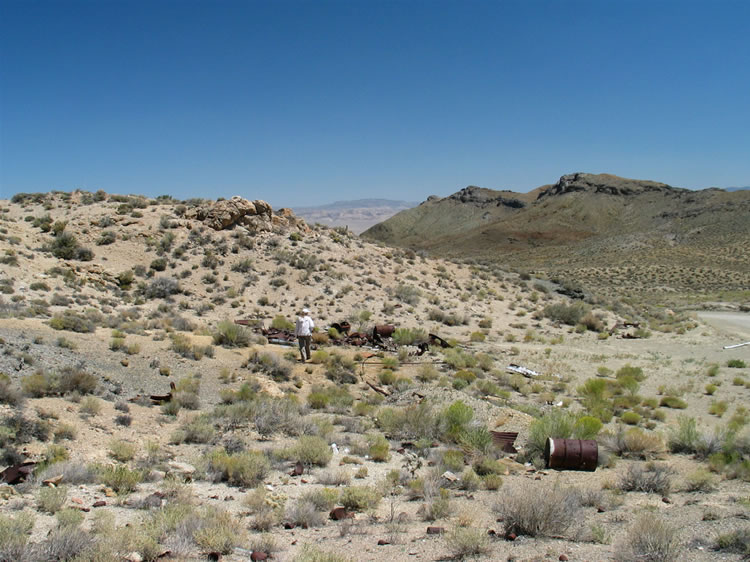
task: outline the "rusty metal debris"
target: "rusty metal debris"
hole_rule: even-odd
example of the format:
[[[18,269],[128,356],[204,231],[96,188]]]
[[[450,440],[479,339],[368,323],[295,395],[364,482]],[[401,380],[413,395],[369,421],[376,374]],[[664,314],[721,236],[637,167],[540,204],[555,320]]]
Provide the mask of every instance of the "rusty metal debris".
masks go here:
[[[493,442],[503,451],[509,453],[518,453],[514,446],[515,441],[518,435],[518,432],[500,432],[491,430],[490,433],[492,436]]]
[[[0,481],[12,485],[22,482],[32,473],[37,463],[33,461],[24,461],[24,462],[5,468],[0,474]]]
[[[170,382],[170,392],[164,395],[150,395],[150,399],[153,403],[157,405],[172,401],[173,393],[177,392],[176,391],[176,387],[174,382]]]
[[[544,455],[545,461],[547,468],[566,470],[574,470],[595,471],[598,463],[598,443],[594,440],[562,439],[548,438],[545,448]]]

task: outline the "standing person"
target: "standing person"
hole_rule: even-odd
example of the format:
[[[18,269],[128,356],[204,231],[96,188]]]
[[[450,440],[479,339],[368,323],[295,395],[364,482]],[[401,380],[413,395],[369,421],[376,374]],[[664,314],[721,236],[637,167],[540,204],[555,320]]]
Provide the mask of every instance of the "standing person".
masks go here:
[[[295,328],[295,336],[297,337],[301,356],[301,361],[304,362],[310,359],[310,347],[312,331],[314,327],[314,323],[310,316],[310,311],[306,308],[304,308],[300,316],[297,318]]]

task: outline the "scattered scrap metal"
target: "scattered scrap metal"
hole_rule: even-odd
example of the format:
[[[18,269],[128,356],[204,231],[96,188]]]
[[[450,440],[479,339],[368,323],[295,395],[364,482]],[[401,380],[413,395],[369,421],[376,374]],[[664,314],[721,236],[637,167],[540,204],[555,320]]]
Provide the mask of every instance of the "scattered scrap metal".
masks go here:
[[[397,351],[398,346],[394,341],[392,337],[396,329],[394,325],[375,325],[371,331],[365,332],[351,331],[351,324],[346,321],[332,323],[330,327],[335,329],[339,337],[330,339],[329,343],[333,345],[346,345],[358,347],[366,346],[393,352]],[[291,330],[264,327],[253,320],[240,319],[233,321],[237,324],[246,326],[255,325],[255,330],[267,338],[269,343],[289,346],[296,345],[296,337]],[[453,347],[450,343],[435,334],[428,334],[428,341],[417,344],[414,355],[420,356],[428,351],[430,344],[444,348]]]

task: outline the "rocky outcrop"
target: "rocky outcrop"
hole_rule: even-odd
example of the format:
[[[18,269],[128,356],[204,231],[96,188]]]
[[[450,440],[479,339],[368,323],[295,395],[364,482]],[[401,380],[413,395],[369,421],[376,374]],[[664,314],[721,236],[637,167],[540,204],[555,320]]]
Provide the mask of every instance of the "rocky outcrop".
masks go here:
[[[667,184],[645,180],[636,180],[624,178],[608,174],[573,173],[561,176],[558,182],[539,194],[538,199],[575,192],[585,192],[624,196],[634,195],[649,192],[662,192],[666,194],[683,195],[690,192],[686,189],[673,187]]]
[[[290,209],[280,209],[278,214],[274,214],[271,205],[262,200],[250,201],[239,196],[235,196],[228,200],[218,201],[209,207],[205,207],[196,211],[194,218],[200,220],[209,227],[215,230],[224,230],[238,225],[243,226],[252,232],[260,232],[278,229],[296,228],[307,231],[308,227],[302,219],[297,218]]]
[[[475,186],[469,186],[448,197],[449,199],[465,203],[474,204],[481,207],[490,206],[504,206],[519,209],[527,205],[523,202],[516,198],[503,197],[502,192]]]

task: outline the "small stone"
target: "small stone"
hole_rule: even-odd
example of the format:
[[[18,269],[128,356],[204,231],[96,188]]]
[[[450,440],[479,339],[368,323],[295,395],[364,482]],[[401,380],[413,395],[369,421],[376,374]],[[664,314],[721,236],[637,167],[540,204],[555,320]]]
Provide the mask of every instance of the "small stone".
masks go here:
[[[104,491],[105,496],[108,497],[116,497],[116,494],[113,489],[109,488],[105,488]]]
[[[123,358],[121,361],[121,365],[125,367],[127,367],[129,364],[129,362],[127,358]],[[128,560],[130,560],[129,558]]]
[[[305,484],[309,482],[305,479],[302,479],[299,481],[303,484]]]
[[[229,495],[224,497],[224,501],[233,501],[235,500],[234,496]]]
[[[597,512],[600,513],[604,513],[606,511],[604,507],[600,506],[597,507]]]
[[[301,476],[304,472],[304,467],[302,463],[298,461],[290,474],[290,476]]]
[[[458,478],[455,474],[450,471],[445,471],[441,476],[441,478],[445,479],[451,482],[455,482],[459,479]]]
[[[517,537],[518,536],[514,533],[512,532],[510,533],[509,533],[505,536],[506,540],[511,541],[515,541]]]
[[[558,559],[559,561],[564,562],[568,561],[569,559],[567,555],[565,554],[561,554]]]
[[[384,539],[380,539],[379,541],[378,539],[377,545],[380,546],[389,545],[390,543],[390,542]]]
[[[537,475],[534,479],[536,480],[540,480],[542,479],[541,476]]]
[[[136,551],[134,551],[130,553],[124,558],[125,561],[130,562],[143,562],[143,557]]]
[[[444,527],[430,526],[431,527],[427,527],[426,533],[429,535],[436,534],[441,534],[445,532],[445,531]]]
[[[83,500],[82,499],[77,497],[70,498],[72,499],[70,500],[74,503],[81,505],[83,504]]]
[[[90,508],[81,506],[79,506],[75,508],[79,510],[79,511],[87,513],[90,512]]]
[[[495,530],[493,529],[489,529],[487,532],[488,535],[491,536],[495,536],[497,534]]]
[[[98,500],[92,504],[92,507],[96,508],[101,507],[103,507],[107,505],[107,502],[103,500]]]
[[[293,529],[295,528],[295,524],[290,522],[285,522],[284,524],[284,528],[288,530]]]
[[[268,554],[264,552],[260,551],[253,551],[250,558],[253,561],[263,561],[268,559]]]
[[[667,497],[663,497],[662,500],[663,503],[667,504],[671,504],[673,503],[671,499]]]
[[[44,484],[51,487],[55,487],[61,483],[63,476],[61,473],[60,475],[44,480],[43,483]]]

